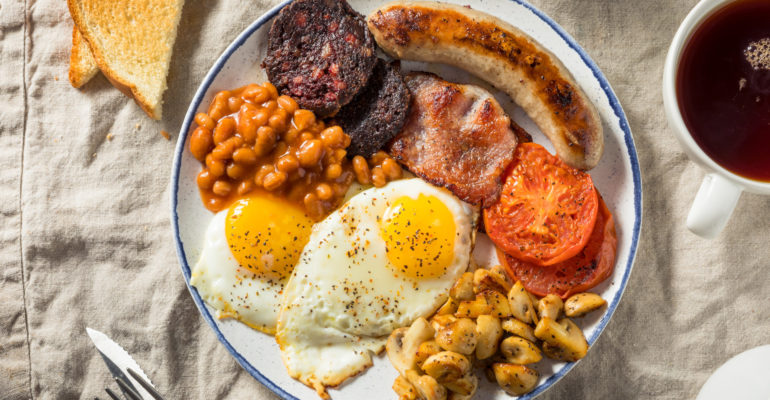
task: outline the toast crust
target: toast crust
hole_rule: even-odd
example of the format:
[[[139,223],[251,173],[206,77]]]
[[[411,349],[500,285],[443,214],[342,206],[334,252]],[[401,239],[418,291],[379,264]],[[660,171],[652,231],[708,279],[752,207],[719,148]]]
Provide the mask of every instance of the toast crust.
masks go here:
[[[74,26],[72,36],[72,47],[70,56],[69,79],[73,87],[79,88],[95,76],[99,70],[89,46],[76,26]]]
[[[170,57],[175,40],[177,28],[181,15],[181,10],[184,0],[177,0],[173,15],[160,23],[162,28],[168,30],[169,35],[168,48],[164,48],[162,43],[157,43],[157,38],[151,42],[153,54],[133,54],[135,58],[147,57],[150,61],[164,61],[164,68],[159,97],[156,101],[148,97],[152,95],[142,91],[127,72],[121,72],[118,66],[110,65],[108,51],[122,51],[110,48],[111,43],[106,43],[90,22],[87,13],[91,11],[101,11],[107,8],[114,10],[120,7],[108,1],[103,4],[86,4],[89,0],[67,0],[68,8],[77,28],[90,47],[97,66],[112,84],[123,93],[130,97],[152,118],[158,121],[161,117],[162,96],[167,87],[166,80],[170,63]],[[133,1],[131,7],[125,7],[126,13],[133,11],[139,17],[147,17],[140,14],[142,10],[155,10],[160,5],[148,4],[154,2],[146,0]],[[120,54],[129,54],[132,49],[124,49]],[[134,25],[133,21],[126,21],[124,25],[129,26]],[[133,18],[134,14],[127,17]]]

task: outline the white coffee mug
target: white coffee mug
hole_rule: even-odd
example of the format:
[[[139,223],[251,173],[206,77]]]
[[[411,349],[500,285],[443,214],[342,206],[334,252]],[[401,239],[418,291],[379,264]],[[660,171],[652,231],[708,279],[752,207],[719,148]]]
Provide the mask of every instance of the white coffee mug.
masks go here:
[[[696,143],[684,122],[678,102],[676,90],[676,79],[682,51],[688,40],[704,20],[723,7],[736,0],[702,0],[691,11],[680,26],[670,47],[665,64],[663,80],[663,92],[664,106],[669,123],[682,147],[691,159],[707,171],[706,175],[696,196],[687,219],[687,227],[697,235],[707,238],[715,238],[724,228],[737,203],[742,191],[764,194],[770,194],[770,182],[764,182],[748,179],[731,172],[714,161]]]

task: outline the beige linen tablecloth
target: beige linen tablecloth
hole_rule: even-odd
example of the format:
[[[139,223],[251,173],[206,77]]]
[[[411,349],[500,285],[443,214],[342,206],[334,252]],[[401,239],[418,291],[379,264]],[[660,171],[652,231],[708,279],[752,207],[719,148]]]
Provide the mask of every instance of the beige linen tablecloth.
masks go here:
[[[235,362],[197,312],[178,267],[169,219],[168,184],[174,144],[185,110],[204,74],[236,34],[271,6],[268,1],[187,1],[174,52],[162,122],[153,122],[100,75],[79,91],[66,81],[72,24],[63,0],[0,0],[0,355],[0,399],[59,399],[100,397],[111,378],[84,332],[86,325],[104,331],[128,349],[168,399],[276,398]],[[714,242],[697,238],[683,227],[686,214],[703,174],[681,151],[665,121],[660,91],[663,60],[674,31],[696,0],[532,0],[580,42],[605,73],[625,108],[636,141],[644,183],[644,223],[638,257],[625,296],[607,329],[584,360],[541,399],[693,398],[710,373],[728,358],[749,348],[770,342],[770,198],[744,194],[726,230]],[[172,133],[172,142],[159,135],[162,128]]]

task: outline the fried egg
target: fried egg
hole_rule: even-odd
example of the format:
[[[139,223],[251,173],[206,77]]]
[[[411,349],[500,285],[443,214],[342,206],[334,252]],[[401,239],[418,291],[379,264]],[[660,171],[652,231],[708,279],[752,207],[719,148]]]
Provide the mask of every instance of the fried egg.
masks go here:
[[[235,318],[251,327],[270,334],[274,333],[283,290],[311,232],[313,222],[300,207],[280,198],[262,193],[235,201],[229,208],[216,214],[207,228],[201,255],[191,274],[190,282],[197,290],[206,303],[216,309],[218,318]]]
[[[340,208],[316,225],[287,286],[278,321],[276,338],[282,352],[282,357],[290,375],[316,390],[323,397],[327,396],[325,387],[334,387],[372,365],[371,354],[382,352],[388,335],[396,328],[409,325],[417,318],[430,315],[447,299],[449,289],[457,278],[468,268],[478,209],[461,201],[445,189],[435,187],[420,179],[406,179],[392,182],[381,188],[372,188],[357,194]]]

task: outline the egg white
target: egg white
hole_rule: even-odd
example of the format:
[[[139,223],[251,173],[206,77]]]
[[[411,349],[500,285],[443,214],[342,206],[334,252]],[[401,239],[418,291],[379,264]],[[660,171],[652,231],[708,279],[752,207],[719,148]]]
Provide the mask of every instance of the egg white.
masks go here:
[[[253,328],[270,334],[274,334],[282,297],[281,293],[288,279],[280,280],[267,280],[261,279],[248,269],[241,266],[235,259],[229,247],[225,231],[226,219],[229,210],[225,209],[214,216],[205,232],[203,248],[200,258],[192,270],[190,282],[198,291],[205,302],[217,310],[216,314],[217,318],[234,317]]]
[[[285,290],[277,327],[276,338],[281,348],[283,360],[291,376],[314,388],[324,396],[326,387],[334,387],[372,365],[371,354],[382,352],[388,335],[396,328],[410,325],[416,318],[430,315],[447,300],[449,290],[458,277],[467,269],[473,244],[478,209],[461,201],[445,189],[435,187],[420,179],[407,179],[389,183],[386,187],[368,189],[351,198],[346,204],[316,225]],[[415,280],[403,276],[389,263],[385,242],[380,234],[379,220],[390,205],[403,196],[417,199],[420,194],[437,197],[451,212],[456,227],[452,261],[443,274],[434,278]]]

